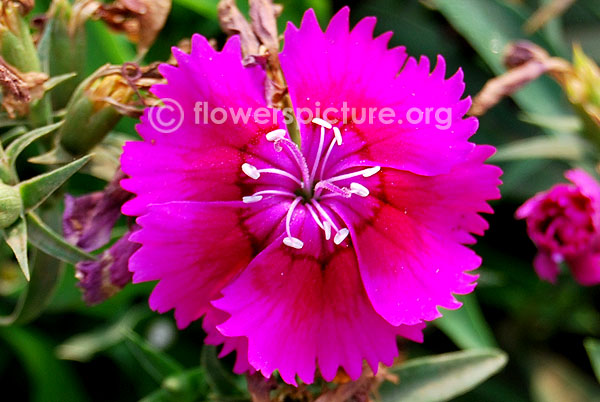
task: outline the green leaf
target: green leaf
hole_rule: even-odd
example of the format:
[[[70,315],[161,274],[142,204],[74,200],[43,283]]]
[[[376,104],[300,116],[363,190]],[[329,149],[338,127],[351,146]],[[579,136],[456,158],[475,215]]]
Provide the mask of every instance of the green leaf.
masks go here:
[[[0,337],[15,353],[21,362],[29,377],[31,392],[31,402],[38,402],[58,401],[63,402],[84,402],[89,400],[85,395],[72,369],[64,362],[57,360],[53,354],[53,349],[50,342],[41,335],[24,328],[15,326],[11,327],[0,328]],[[12,393],[6,388],[10,385],[5,383],[4,398],[12,399],[5,392]],[[2,349],[5,354],[8,349],[4,345]],[[12,392],[19,392],[17,389]]]
[[[77,73],[73,72],[72,73],[68,73],[56,76],[51,78],[45,83],[44,84],[44,90],[46,91],[50,91],[56,87],[64,82],[69,80],[77,76]]]
[[[463,394],[471,390],[502,369],[508,361],[505,353],[497,349],[472,349],[470,350],[412,359],[391,371],[399,377],[399,384],[394,384],[387,382],[382,384],[380,391],[383,402],[399,402],[403,401],[420,402],[427,402],[446,401]]]
[[[163,383],[161,388],[144,397],[140,402],[189,402],[210,400],[207,397],[209,390],[208,384],[206,382],[206,374],[202,366],[192,369],[167,378]]]
[[[544,159],[557,159],[571,161],[579,161],[583,159],[586,149],[586,144],[578,137],[573,135],[559,137],[541,136],[515,141],[506,145],[498,147],[498,151],[490,160],[495,162],[517,160]]]
[[[443,316],[434,322],[456,345],[463,349],[483,348],[490,347],[496,347],[497,345],[492,332],[485,320],[476,298],[474,294],[460,297],[459,300],[463,302],[463,306],[456,310],[446,310],[442,312]]]
[[[22,217],[10,227],[4,230],[3,234],[7,243],[13,251],[19,265],[25,277],[29,282],[30,278],[30,274],[27,250],[27,242],[28,238],[26,220]]]
[[[138,322],[148,314],[148,309],[133,308],[127,312],[116,322],[108,327],[104,327],[94,331],[73,336],[57,347],[56,352],[58,357],[65,360],[70,360],[82,362],[87,362],[96,354],[109,348],[127,339],[127,332],[132,330]]]
[[[53,296],[54,292],[63,273],[63,267],[62,262],[39,251],[32,253],[32,265],[31,279],[28,286],[19,299],[18,303],[13,312],[7,316],[0,316],[0,326],[16,324],[24,324],[29,322],[36,318],[48,305]]]
[[[193,11],[209,19],[217,20],[217,10],[218,0],[173,0],[174,3]]]
[[[236,377],[232,376],[228,371],[223,368],[217,356],[217,347],[209,345],[204,345],[202,349],[201,358],[201,365],[205,370],[207,375],[206,380],[213,391],[219,396],[229,396],[233,397],[246,395],[244,385],[236,381]]]
[[[163,352],[160,351],[146,342],[134,332],[130,330],[123,333],[127,341],[126,344],[131,352],[145,370],[160,384],[169,376],[182,372],[185,369],[179,363]]]
[[[33,130],[27,133],[16,138],[6,149],[6,157],[10,167],[13,169],[16,162],[18,156],[31,144],[38,139],[54,131],[61,126],[64,122],[60,122],[55,124],[50,125]]]
[[[95,260],[96,258],[92,255],[69,243],[51,228],[43,222],[39,216],[32,212],[27,215],[27,221],[29,229],[29,241],[36,247],[55,258],[68,263],[75,264],[83,260]]]
[[[514,8],[494,0],[433,0],[434,6],[443,14],[459,33],[463,35],[490,67],[496,75],[500,75],[506,70],[502,62],[503,50],[509,42],[525,38],[522,29],[525,17]],[[546,76],[529,84],[524,88],[518,91],[512,96],[522,109],[532,113],[550,115],[564,115],[564,109],[560,99],[564,98],[558,86]],[[533,40],[547,49],[551,47],[541,35],[537,34],[528,39]]]
[[[595,375],[600,383],[600,340],[591,338],[587,338],[584,342],[584,345],[590,359]]]
[[[90,160],[91,156],[87,155],[67,165],[45,174],[41,175],[20,183],[19,187],[23,201],[24,210],[27,212],[35,209],[41,204],[56,190],[60,187],[75,173]]]

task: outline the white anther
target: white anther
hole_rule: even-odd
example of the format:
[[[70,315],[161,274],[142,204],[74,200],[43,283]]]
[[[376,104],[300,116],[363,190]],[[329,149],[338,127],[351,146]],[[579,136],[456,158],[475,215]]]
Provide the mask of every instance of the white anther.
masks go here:
[[[319,125],[328,129],[332,129],[332,125],[328,122],[322,119],[318,118],[313,118],[312,122],[315,124]]]
[[[352,182],[350,186],[351,192],[358,195],[361,197],[367,197],[369,194],[369,190],[364,186],[359,183],[353,182]]]
[[[284,138],[286,134],[286,131],[283,129],[277,129],[266,134],[266,137],[268,141],[276,141],[276,140]]]
[[[331,225],[328,221],[324,221],[323,223],[323,227],[325,234],[325,236],[326,240],[330,240],[331,236],[331,229],[332,229]]]
[[[379,172],[381,169],[381,167],[380,166],[376,166],[368,169],[365,169],[362,174],[363,176],[363,177],[367,178],[372,176]]]
[[[250,164],[246,163],[245,162],[242,166],[242,170],[246,175],[255,180],[259,179],[260,177],[260,173],[256,167]]]
[[[338,146],[341,146],[343,141],[340,129],[337,127],[333,127],[334,135],[337,142]]]
[[[299,239],[292,237],[286,237],[283,239],[283,243],[287,246],[298,250],[303,248],[304,243]]]
[[[244,203],[249,204],[258,202],[262,200],[263,198],[263,196],[259,195],[255,195],[251,196],[244,196],[242,199]]]
[[[346,228],[341,228],[336,234],[334,238],[334,243],[337,245],[341,244],[346,238],[348,236],[349,232],[350,231]]]

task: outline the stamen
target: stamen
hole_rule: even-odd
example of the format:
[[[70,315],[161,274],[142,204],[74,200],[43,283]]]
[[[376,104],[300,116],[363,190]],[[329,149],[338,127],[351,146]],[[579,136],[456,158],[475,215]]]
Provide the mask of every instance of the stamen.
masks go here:
[[[324,142],[325,132],[325,127],[322,126],[320,132],[320,140],[318,149],[316,157],[314,162],[312,171],[310,177],[310,181],[309,185],[311,185],[315,177],[316,171],[318,167],[322,154]]]
[[[291,237],[287,237],[283,239],[283,243],[287,246],[296,249],[302,249],[304,244],[300,239]]]
[[[285,138],[286,133],[286,129],[277,129],[266,134],[266,136],[267,140],[272,142],[276,140]]]
[[[286,229],[287,237],[283,239],[283,243],[288,246],[297,249],[301,249],[304,243],[300,240],[292,236],[290,226],[292,217],[295,209],[299,202],[301,201],[301,197],[296,197],[290,206],[290,207],[286,216]]]
[[[298,178],[291,174],[283,170],[272,168],[264,168],[266,169],[261,169],[256,171],[260,174],[259,175],[262,173],[269,173],[284,176],[291,179],[297,183],[298,185],[302,186],[302,183]]]
[[[260,173],[258,169],[254,166],[248,163],[244,163],[241,167],[243,172],[248,176],[253,179],[256,180],[260,178]]]
[[[327,180],[319,181],[315,186],[315,197],[320,196],[321,189],[325,189],[337,195],[341,196],[345,198],[350,198],[352,194],[350,190],[344,187],[339,187],[331,183]]]
[[[355,172],[329,178],[328,177],[327,181],[332,182],[338,181],[359,176],[362,176],[366,178],[373,176],[381,170],[381,167],[377,166],[365,169]]]
[[[325,235],[326,240],[330,240],[331,236],[331,229],[332,229],[331,225],[328,221],[324,221],[326,222],[323,222],[324,227]]]
[[[312,123],[319,125],[325,128],[330,129],[332,128],[332,125],[328,122],[322,119],[318,118],[313,118]]]
[[[276,150],[279,152],[278,145],[280,149],[282,145],[284,145],[290,152],[294,157],[297,163],[300,168],[302,173],[303,183],[303,187],[307,188],[310,184],[310,180],[307,162],[304,156],[295,143],[285,138],[280,138],[275,141]]]
[[[261,201],[263,198],[262,196],[258,195],[254,195],[250,196],[246,196],[242,198],[243,202],[247,204],[254,203]]]
[[[341,244],[346,238],[348,236],[349,232],[350,231],[346,228],[342,228],[344,229],[339,230],[335,236],[334,239],[334,243],[337,245]]]
[[[350,190],[355,194],[359,195],[361,197],[366,197],[369,195],[369,191],[366,187],[359,183],[353,182],[352,182],[350,186]]]
[[[338,141],[334,138],[331,143],[326,154],[325,155],[321,164],[320,179],[323,179],[323,177],[326,165],[329,157],[333,149],[333,148],[337,142]]]
[[[341,146],[343,140],[340,129],[337,127],[333,127],[334,135],[335,138],[337,142],[338,146]]]
[[[245,196],[241,199],[244,203],[249,204],[258,202],[262,200],[264,195],[276,195],[292,197],[296,197],[296,195],[290,192],[277,190],[265,190],[257,192],[250,196]]]

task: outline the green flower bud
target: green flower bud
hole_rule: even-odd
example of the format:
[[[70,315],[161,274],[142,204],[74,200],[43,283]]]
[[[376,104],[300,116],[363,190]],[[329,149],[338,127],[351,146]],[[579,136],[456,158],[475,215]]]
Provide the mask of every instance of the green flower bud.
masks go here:
[[[18,189],[0,182],[0,228],[4,229],[13,224],[20,216],[22,212],[22,201]]]
[[[593,141],[600,146],[600,69],[596,63],[585,54],[579,46],[575,46],[573,54],[573,68],[563,77],[563,86],[569,99],[584,122],[584,133]]]
[[[133,97],[135,93],[119,73],[103,76],[97,73],[80,84],[68,105],[64,124],[61,128],[59,134],[61,147],[73,155],[82,155],[86,153],[102,141],[107,134],[113,129],[122,117],[112,104],[127,104]]]
[[[79,84],[83,81],[85,68],[86,42],[85,30],[83,24],[73,21],[75,17],[73,14],[72,6],[69,0],[55,0],[48,14],[50,18],[46,28],[50,30],[50,53],[48,58],[50,75],[54,77],[76,72],[76,76],[63,83],[51,92],[52,104],[56,110],[66,107],[72,95]]]

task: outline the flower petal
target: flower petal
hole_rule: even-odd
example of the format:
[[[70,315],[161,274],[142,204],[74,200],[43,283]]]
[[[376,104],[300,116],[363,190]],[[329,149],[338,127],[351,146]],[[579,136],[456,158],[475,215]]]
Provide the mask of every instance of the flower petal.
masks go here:
[[[280,57],[286,80],[299,120],[311,123],[304,117],[310,110],[310,115],[332,121],[342,121],[340,128],[344,136],[344,146],[335,149],[331,157],[334,162],[343,160],[347,163],[386,166],[426,175],[446,173],[472,150],[473,146],[467,140],[476,131],[478,124],[475,118],[462,119],[470,105],[470,100],[460,100],[464,90],[462,71],[446,81],[444,59],[440,56],[436,67],[431,73],[429,60],[423,56],[419,62],[411,58],[405,65],[406,55],[403,48],[388,49],[389,33],[373,39],[374,19],[364,19],[350,32],[348,26],[348,8],[343,8],[332,20],[326,32],[321,31],[313,10],[307,11],[299,29],[289,24],[285,34],[285,45]],[[300,124],[304,145],[318,142],[319,131],[309,124]],[[388,120],[381,117],[385,108],[392,111],[395,117]],[[418,108],[415,114],[410,113],[413,108]],[[423,115],[418,123],[419,110]],[[376,110],[370,118],[369,110]],[[328,108],[335,109],[326,114]]]
[[[533,263],[534,268],[536,272],[540,278],[554,284],[560,271],[559,266],[557,262],[553,260],[552,256],[548,253],[540,251],[536,256]]]
[[[575,257],[571,257],[566,260],[575,279],[582,285],[587,286],[591,286],[600,284],[600,253],[589,252]]]
[[[210,307],[210,301],[218,296],[222,288],[249,263],[255,253],[250,236],[241,224],[241,203],[210,203],[175,202],[148,207],[148,214],[138,219],[138,223],[143,228],[132,236],[131,240],[143,245],[131,258],[130,263],[134,283],[159,280],[150,298],[150,307],[162,313],[174,308],[178,326],[182,328],[205,314]]]
[[[493,212],[486,201],[501,196],[498,190],[500,170],[496,167],[482,164],[493,152],[493,147],[477,147],[466,162],[453,169],[450,173],[433,177],[421,176],[391,169],[384,169],[365,185],[371,189],[371,197],[351,203],[352,209],[340,203],[332,206],[349,226],[353,243],[357,251],[361,275],[368,295],[376,311],[393,325],[415,324],[424,320],[429,321],[439,317],[438,307],[453,309],[461,307],[452,294],[465,294],[471,292],[475,286],[476,276],[466,273],[477,268],[482,261],[473,251],[462,245],[475,242],[472,233],[482,235],[488,224],[477,212]],[[375,184],[378,179],[381,183],[379,187]]]
[[[251,365],[268,377],[277,369],[285,382],[296,385],[296,375],[306,383],[312,383],[317,365],[325,379],[330,381],[335,377],[338,367],[344,368],[351,378],[356,379],[361,375],[363,358],[376,370],[379,362],[390,364],[397,355],[396,335],[400,334],[421,341],[422,323],[417,328],[393,327],[375,313],[363,289],[358,272],[356,257],[352,249],[337,247],[334,252],[330,243],[324,244],[318,226],[309,218],[295,224],[293,232],[298,231],[306,246],[300,250],[295,250],[283,245],[280,239],[258,255],[234,282],[223,290],[223,298],[212,302],[216,307],[229,313],[232,317],[217,328],[226,336],[246,336],[248,340],[248,358]],[[319,250],[330,250],[323,255]]]
[[[273,144],[263,139],[272,130],[285,127],[281,112],[268,108],[264,93],[265,73],[257,67],[243,67],[239,39],[236,35],[230,39],[221,52],[214,50],[203,36],[195,35],[192,39],[192,52],[188,55],[174,48],[178,66],[162,65],[159,69],[167,80],[166,84],[155,85],[152,90],[163,102],[165,106],[146,109],[137,130],[145,142],[130,142],[126,144],[121,160],[123,171],[131,177],[122,181],[122,186],[139,196],[124,205],[123,212],[129,215],[142,215],[147,204],[171,201],[232,201],[241,199],[241,187],[251,180],[242,174],[241,165],[245,162],[261,166],[284,168],[289,171],[294,169],[289,159],[274,150]],[[166,123],[180,121],[181,125],[170,130]],[[262,113],[258,119],[257,110]]]

